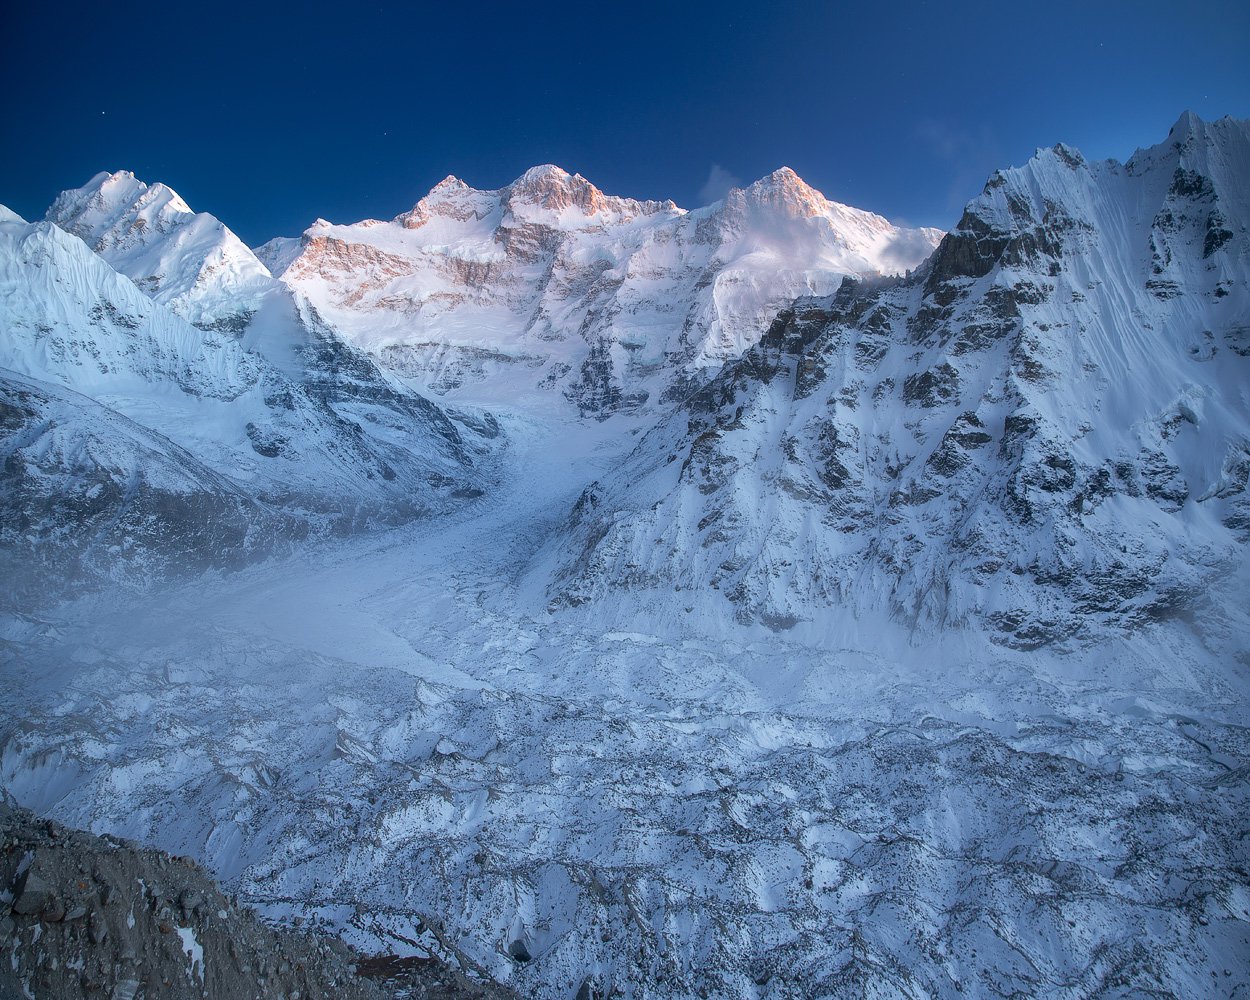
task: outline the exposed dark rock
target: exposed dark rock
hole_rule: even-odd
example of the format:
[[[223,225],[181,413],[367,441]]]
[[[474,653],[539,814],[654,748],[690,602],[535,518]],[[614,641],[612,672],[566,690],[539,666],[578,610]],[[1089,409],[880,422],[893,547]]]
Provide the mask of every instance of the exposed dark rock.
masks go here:
[[[907,376],[904,383],[903,397],[906,402],[930,408],[950,402],[956,398],[959,390],[959,376],[955,368],[946,361],[935,367],[923,372]]]
[[[281,455],[287,442],[286,438],[281,435],[260,428],[255,423],[249,422],[245,429],[254,451],[263,456],[272,458]]]
[[[721,438],[721,431],[709,430],[700,435],[692,443],[689,455],[683,464],[681,474],[683,478],[690,478],[696,483],[700,493],[707,494],[713,493],[728,483],[738,464],[736,459],[719,451],[717,444]]]
[[[943,283],[960,278],[978,278],[988,274],[1009,244],[1009,235],[997,231],[969,209],[964,214],[956,228],[943,239],[929,261],[929,276],[925,287],[928,294],[936,294]]]
[[[857,341],[855,349],[854,362],[857,368],[864,371],[870,371],[882,361],[889,351],[889,343],[883,338],[872,337],[864,335]]]
[[[10,887],[15,901],[0,921],[0,945],[7,957],[0,965],[0,996],[44,996],[67,1000],[95,997],[176,1000],[247,997],[259,1000],[330,997],[340,1000],[376,1000],[397,996],[433,1000],[506,997],[511,994],[494,984],[474,982],[431,958],[403,959],[392,956],[362,956],[325,932],[272,928],[222,894],[209,877],[194,863],[116,839],[82,833],[36,817],[4,797],[0,802],[0,885]]]
[[[24,875],[19,876],[14,887],[15,898],[12,909],[15,914],[26,916],[32,916],[54,920],[59,919],[59,914],[64,914],[64,909],[54,889],[42,876],[39,871],[32,868],[26,871]]]
[[[514,940],[508,944],[508,955],[515,961],[522,964],[530,962],[533,958],[522,941],[518,940]]]
[[[1226,219],[1218,210],[1214,209],[1208,214],[1204,238],[1203,255],[1204,259],[1209,258],[1218,250],[1227,244],[1233,237],[1232,231],[1227,228]]]
[[[1016,324],[1011,322],[993,321],[964,324],[958,327],[955,338],[949,347],[949,353],[956,357],[990,349],[1014,333],[1017,329]]]
[[[829,421],[822,429],[817,438],[819,464],[818,473],[822,482],[831,490],[837,491],[856,484],[858,477],[854,476],[846,463],[854,463],[856,451],[854,440],[841,436],[837,425]],[[842,432],[847,435],[857,433],[852,430]]]
[[[974,412],[969,411],[962,414],[948,430],[940,443],[928,460],[927,465],[940,475],[948,477],[952,476],[973,461],[968,452],[989,444],[993,441],[993,437],[984,429],[984,425]]]
[[[102,325],[106,322],[112,326],[128,330],[137,330],[140,324],[139,319],[121,311],[113,303],[106,300],[103,300],[91,307],[88,314],[91,321],[97,325]]]
[[[1164,279],[1149,279],[1144,286],[1157,297],[1163,300],[1175,298],[1182,294],[1182,290],[1177,282]]]
[[[615,380],[615,372],[610,354],[611,346],[607,341],[602,339],[593,343],[583,363],[578,381],[571,384],[566,392],[566,396],[577,405],[580,413],[584,416],[589,415],[604,419],[620,408],[623,402],[622,390]]]
[[[1250,357],[1250,325],[1232,327],[1226,330],[1223,335],[1224,342],[1232,352],[1242,357]]]
[[[1171,512],[1178,511],[1188,499],[1190,490],[1179,468],[1160,452],[1147,450],[1142,453],[1138,465],[1145,492],[1147,496],[1153,499],[1165,510]]]
[[[199,328],[210,331],[237,334],[245,330],[251,322],[255,314],[253,311],[242,310],[218,318],[212,321],[196,323]]]
[[[1191,169],[1178,166],[1175,170],[1169,192],[1170,196],[1182,198],[1199,199],[1213,198],[1215,194],[1211,179]]]

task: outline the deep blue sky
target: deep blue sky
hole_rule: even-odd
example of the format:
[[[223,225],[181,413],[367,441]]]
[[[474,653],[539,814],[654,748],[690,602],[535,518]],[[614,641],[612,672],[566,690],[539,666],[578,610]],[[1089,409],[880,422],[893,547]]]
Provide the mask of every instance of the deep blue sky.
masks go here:
[[[805,2],[631,3],[278,3],[145,5],[96,1],[89,4],[28,2],[6,5],[0,74],[6,150],[0,157],[0,200],[27,217],[39,217],[59,189],[82,184],[99,169],[125,169],[175,187],[194,208],[215,213],[249,242],[296,234],[317,216],[343,222],[397,215],[449,172],[479,187],[500,187],[531,165],[551,161],[583,174],[610,193],[696,204],[729,176],[748,181],[787,164],[830,197],[910,223],[950,227],[992,169],[1025,161],[1035,147],[1065,140],[1093,157],[1126,158],[1136,146],[1158,143],[1184,108],[1208,118],[1250,116],[1250,2],[1152,0],[850,4]]]

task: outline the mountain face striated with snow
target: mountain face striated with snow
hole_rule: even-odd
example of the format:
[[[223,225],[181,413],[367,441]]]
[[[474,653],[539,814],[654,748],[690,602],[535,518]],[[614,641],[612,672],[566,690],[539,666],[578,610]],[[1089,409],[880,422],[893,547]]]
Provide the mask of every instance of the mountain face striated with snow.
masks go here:
[[[830,609],[889,612],[914,627],[981,626],[1004,644],[1024,648],[1200,614],[1209,630],[1244,634],[1244,593],[1219,585],[1242,572],[1250,521],[1250,285],[1250,136],[1246,123],[1185,116],[1161,145],[1137,152],[1127,163],[1089,163],[1065,145],[1041,151],[1024,167],[996,173],[918,274],[890,285],[847,281],[834,297],[804,300],[782,314],[765,337],[647,435],[624,466],[586,491],[573,514],[574,555],[558,555],[550,592],[556,604],[576,604],[630,591],[719,591],[740,618],[785,627],[825,620]]]
[[[368,221],[346,227],[319,221],[303,235],[297,254],[290,241],[275,241],[260,250],[286,284],[308,300],[342,337],[430,389],[445,393],[473,380],[509,384],[513,395],[540,387],[565,396],[584,414],[604,415],[663,399],[666,390],[681,389],[698,369],[718,365],[756,341],[778,310],[799,295],[831,292],[844,275],[896,274],[921,263],[941,236],[937,231],[899,229],[878,216],[828,201],[786,167],[707,208],[687,212],[670,203],[606,196],[587,180],[550,165],[535,167],[500,191],[479,191],[450,176],[409,211],[388,222]]]

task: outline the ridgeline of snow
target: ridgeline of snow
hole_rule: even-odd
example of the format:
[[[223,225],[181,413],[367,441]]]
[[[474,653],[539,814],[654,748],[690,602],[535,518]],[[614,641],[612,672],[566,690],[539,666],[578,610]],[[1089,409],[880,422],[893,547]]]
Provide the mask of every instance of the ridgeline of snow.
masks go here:
[[[251,250],[217,219],[205,213],[194,213],[177,193],[160,182],[149,187],[127,170],[113,173],[100,172],[81,188],[64,191],[47,211],[46,220],[82,239],[117,271],[131,278],[145,293],[199,327],[236,331],[245,325],[274,284],[270,273]]]
[[[339,334],[430,389],[453,393],[468,382],[467,396],[506,383],[510,399],[542,389],[567,396],[583,414],[604,415],[659,400],[702,368],[718,365],[758,340],[778,310],[800,295],[830,292],[843,275],[899,274],[926,258],[942,234],[934,230],[902,230],[878,216],[829,201],[786,167],[708,207],[688,212],[668,203],[606,196],[587,180],[550,165],[533,168],[504,189],[483,192],[449,176],[408,212],[390,221],[335,226],[320,219],[305,233],[297,256],[289,241],[277,240],[262,249],[282,280],[307,299]]]
[[[82,241],[49,222],[27,224],[5,209],[0,226],[0,371],[5,390],[3,506],[13,515],[4,528],[6,559],[16,569],[5,581],[5,601],[44,603],[73,586],[108,580],[144,587],[177,572],[239,565],[321,530],[346,531],[448,509],[481,491],[475,456],[487,448],[479,430],[455,424],[438,407],[392,381],[362,354],[339,342],[270,277],[261,305],[240,333],[198,327],[150,296]],[[169,191],[169,204],[183,204]]]

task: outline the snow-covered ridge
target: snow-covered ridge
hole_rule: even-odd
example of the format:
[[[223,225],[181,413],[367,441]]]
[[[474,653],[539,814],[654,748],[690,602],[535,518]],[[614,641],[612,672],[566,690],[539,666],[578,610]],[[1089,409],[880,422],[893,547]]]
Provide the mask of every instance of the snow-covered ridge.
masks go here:
[[[898,274],[921,263],[942,235],[935,230],[902,230],[878,216],[829,201],[785,167],[709,207],[687,212],[668,201],[640,201],[606,195],[581,176],[547,165],[531,169],[505,188],[482,192],[451,176],[397,219],[336,226],[319,219],[304,235],[299,253],[285,240],[261,249],[283,282],[308,299],[339,334],[430,389],[454,393],[466,385],[508,380],[513,395],[542,388],[564,395],[584,413],[602,415],[656,401],[703,368],[716,366],[758,340],[777,311],[798,295],[829,293],[845,275]]]
[[[571,174],[554,165],[548,164],[531,168],[505,188],[493,191],[478,191],[453,175],[445,178],[409,212],[401,214],[394,221],[409,229],[419,229],[438,218],[461,222],[484,218],[497,209],[519,222],[530,222],[571,229],[618,224],[643,216],[680,212],[672,201],[643,201],[606,195],[580,174]]]
[[[602,204],[572,176],[542,171],[524,204],[446,181],[418,225],[314,226],[315,239],[267,244],[265,262],[289,260],[359,329],[425,324],[441,340],[381,347],[376,354],[420,379],[439,369],[447,394],[499,400],[499,418],[438,408],[345,341],[295,285],[275,285],[239,333],[197,330],[57,227],[0,214],[0,336],[23,373],[0,370],[0,588],[39,594],[84,568],[128,583],[201,558],[214,570],[291,548],[291,557],[134,596],[118,593],[0,620],[0,782],[30,808],[197,856],[268,916],[322,921],[366,948],[428,950],[544,1000],[590,997],[1002,996],[1211,995],[1249,980],[1247,643],[1250,326],[1246,123],[1182,120],[1167,141],[1122,163],[1090,163],[1062,145],[997,176],[912,278],[830,282],[838,291],[785,302],[753,345],[721,366],[692,342],[653,358],[675,323],[710,350],[702,317],[769,300],[779,260],[800,274],[851,230],[785,170],[696,212]],[[361,537],[368,511],[408,500],[439,516]],[[542,401],[567,393],[590,414],[635,408],[602,423]],[[508,441],[487,475],[479,458],[490,434]]]
[[[163,184],[146,185],[127,170],[113,173],[100,172],[83,187],[62,192],[48,211],[46,219],[82,239],[117,270],[134,280],[144,291],[199,327],[239,330],[244,326],[274,284],[268,270],[236,235],[212,215],[194,212],[175,191]]]
[[[0,306],[5,335],[0,341],[0,367],[57,383],[91,396],[145,393],[154,385],[167,383],[190,395],[229,400],[247,391],[257,379],[257,360],[241,349],[235,339],[197,328],[151,299],[75,236],[48,222],[29,224],[10,222],[0,224],[0,286],[4,293]]]

